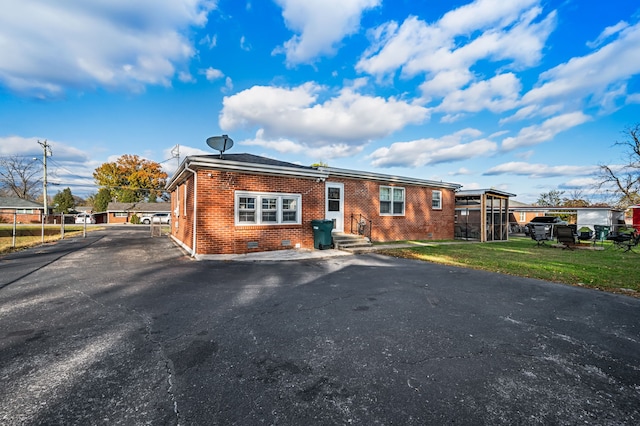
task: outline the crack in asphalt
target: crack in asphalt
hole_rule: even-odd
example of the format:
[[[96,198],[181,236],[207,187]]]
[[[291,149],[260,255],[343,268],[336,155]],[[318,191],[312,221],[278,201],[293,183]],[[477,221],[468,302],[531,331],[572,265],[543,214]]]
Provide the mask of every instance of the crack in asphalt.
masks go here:
[[[117,304],[116,307],[136,316],[142,320],[145,326],[144,338],[148,341],[155,345],[161,358],[164,363],[165,370],[167,377],[167,393],[172,403],[177,425],[180,426],[180,412],[178,406],[178,402],[174,390],[173,375],[174,377],[174,368],[173,363],[170,358],[166,355],[162,343],[152,337],[152,319],[146,315],[139,312],[133,308],[129,308],[121,304]],[[67,289],[86,298],[90,301],[106,309],[112,309],[113,307],[105,304],[97,300],[92,296],[80,290],[72,288],[67,284]]]
[[[181,421],[180,412],[178,406],[178,402],[174,390],[174,382],[173,384],[174,368],[173,363],[170,358],[166,355],[162,343],[152,337],[152,319],[145,315],[136,311],[135,309],[129,309],[125,307],[125,309],[139,316],[145,322],[145,338],[156,346],[161,357],[164,363],[167,377],[167,393],[173,404],[173,408],[176,419],[177,425],[180,426],[180,419]]]

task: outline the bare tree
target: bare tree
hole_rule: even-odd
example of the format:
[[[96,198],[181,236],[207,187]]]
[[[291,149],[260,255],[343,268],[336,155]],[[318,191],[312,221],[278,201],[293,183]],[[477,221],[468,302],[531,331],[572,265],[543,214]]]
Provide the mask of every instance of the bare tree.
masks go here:
[[[635,124],[637,125],[627,128],[623,133],[626,139],[613,145],[623,146],[625,158],[622,165],[616,166],[600,165],[600,172],[598,176],[598,188],[609,187],[613,187],[613,191],[619,196],[618,206],[623,207],[627,207],[640,202],[640,124]]]
[[[23,199],[34,200],[39,195],[42,183],[40,166],[40,163],[36,162],[31,158],[18,156],[9,156],[7,157],[0,157],[0,186],[5,194]]]

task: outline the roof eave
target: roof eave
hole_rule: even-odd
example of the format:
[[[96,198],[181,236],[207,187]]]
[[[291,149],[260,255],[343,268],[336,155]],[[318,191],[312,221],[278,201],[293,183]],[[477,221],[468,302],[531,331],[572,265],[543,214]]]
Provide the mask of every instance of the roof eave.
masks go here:
[[[438,181],[426,180],[390,175],[346,169],[327,167],[322,167],[318,168],[332,176],[350,178],[372,180],[400,184],[422,186],[455,190],[459,189],[462,185],[453,183]]]
[[[188,167],[194,170],[206,169],[224,171],[244,172],[245,173],[275,176],[290,176],[311,179],[326,179],[329,175],[325,172],[317,169],[307,168],[309,169],[278,166],[227,160],[214,159],[202,157],[188,157],[183,163],[166,186],[166,190],[172,190],[181,179],[180,178]]]

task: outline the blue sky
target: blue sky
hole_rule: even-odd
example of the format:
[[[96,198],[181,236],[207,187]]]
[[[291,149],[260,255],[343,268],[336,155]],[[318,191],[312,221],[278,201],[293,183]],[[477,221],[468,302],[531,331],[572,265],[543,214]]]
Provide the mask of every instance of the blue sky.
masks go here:
[[[50,167],[51,196],[68,185],[78,196],[96,192],[91,175],[96,166],[130,153],[162,163],[170,175],[177,165],[170,152],[178,144],[181,156],[214,152],[204,143],[208,136],[227,134],[236,142],[231,152],[246,152],[301,164],[324,162],[331,166],[458,183],[465,189],[494,188],[515,193],[517,201],[534,202],[540,193],[555,190],[590,193],[598,164],[622,165],[624,153],[613,143],[623,139],[623,129],[640,122],[640,5],[630,0],[488,0],[466,1],[420,0],[137,0],[95,0],[80,2],[42,0],[0,1],[0,155],[43,155],[37,140],[48,140],[53,150]]]

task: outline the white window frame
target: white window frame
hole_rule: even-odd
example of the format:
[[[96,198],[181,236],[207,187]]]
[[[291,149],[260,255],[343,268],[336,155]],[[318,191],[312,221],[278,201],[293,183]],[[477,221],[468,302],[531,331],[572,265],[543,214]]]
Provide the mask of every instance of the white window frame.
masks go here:
[[[235,226],[254,226],[259,225],[264,226],[287,225],[300,225],[302,222],[302,194],[280,193],[254,192],[250,191],[236,191],[235,194],[234,208]],[[240,198],[255,198],[255,221],[251,222],[240,220]],[[276,221],[263,221],[262,217],[263,199],[276,199]],[[296,221],[285,221],[283,218],[285,212],[290,212],[293,210],[296,214]],[[284,209],[284,200],[293,200],[293,204],[295,205],[295,209]],[[270,209],[269,211],[275,211]]]
[[[404,216],[406,209],[406,190],[404,187],[390,186],[385,186],[381,185],[379,189],[379,214],[382,216]],[[402,213],[394,213],[394,204],[400,201],[395,200],[395,196],[396,191],[402,191]],[[390,196],[390,200],[382,200],[382,189],[389,189]],[[389,202],[390,211],[383,213],[382,210],[382,202]]]
[[[128,212],[125,212],[117,211],[115,212],[114,213],[114,217],[127,217],[129,216]]]
[[[437,210],[442,210],[442,191],[438,190],[433,190],[432,193],[432,209]],[[436,197],[436,194],[438,194],[438,197]],[[437,205],[436,203],[437,200]]]

